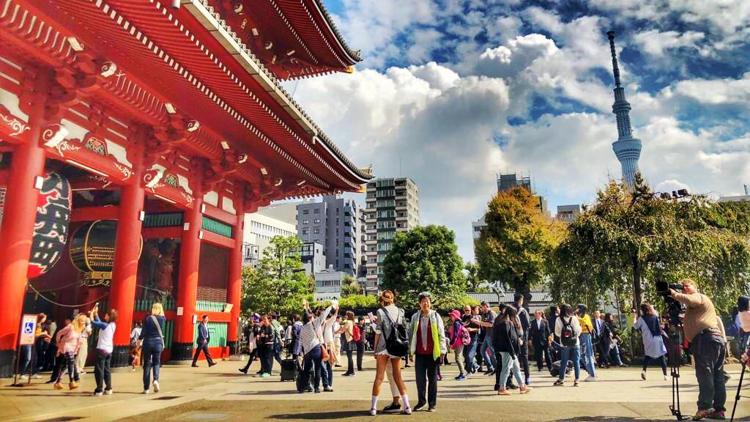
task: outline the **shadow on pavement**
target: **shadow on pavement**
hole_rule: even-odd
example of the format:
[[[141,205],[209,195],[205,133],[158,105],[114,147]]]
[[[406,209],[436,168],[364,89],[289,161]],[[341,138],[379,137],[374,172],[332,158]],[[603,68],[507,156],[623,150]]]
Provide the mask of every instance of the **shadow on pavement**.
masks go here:
[[[370,415],[365,411],[357,410],[346,410],[344,411],[330,411],[322,412],[304,413],[292,414],[272,415],[268,418],[283,420],[321,420],[340,419],[357,417],[368,416]]]

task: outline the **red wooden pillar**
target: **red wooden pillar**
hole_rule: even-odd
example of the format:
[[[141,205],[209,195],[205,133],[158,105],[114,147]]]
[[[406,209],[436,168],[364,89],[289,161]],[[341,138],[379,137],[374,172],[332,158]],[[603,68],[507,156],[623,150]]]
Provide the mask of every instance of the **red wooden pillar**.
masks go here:
[[[3,315],[0,319],[0,377],[10,377],[14,369],[14,358],[19,334],[21,317],[27,281],[27,275],[37,208],[38,191],[35,187],[35,179],[44,174],[45,153],[41,146],[41,132],[47,121],[45,114],[45,107],[48,102],[49,90],[52,78],[51,71],[41,70],[33,76],[33,86],[28,94],[24,93],[21,99],[21,106],[28,115],[29,130],[25,132],[25,142],[17,146],[13,153],[6,191],[3,223],[0,229],[0,311]]]
[[[172,360],[191,360],[194,341],[194,327],[193,318],[196,313],[196,307],[199,272],[200,250],[201,241],[200,236],[203,216],[201,210],[203,203],[203,194],[200,189],[193,189],[194,200],[192,209],[186,210],[184,220],[180,256],[179,281],[177,303],[177,315],[175,323],[174,338],[170,355]]]
[[[144,207],[145,190],[142,183],[143,163],[142,137],[135,135],[133,140],[134,144],[128,157],[133,165],[133,175],[130,183],[122,187],[119,207],[112,280],[110,289],[109,308],[118,310],[117,329],[114,336],[114,349],[112,359],[112,367],[123,367],[128,365],[130,334],[133,323],[138,266],[141,250],[141,232],[142,228],[141,213]]]
[[[238,340],[239,320],[241,308],[242,276],[243,256],[242,254],[243,244],[244,213],[243,208],[243,199],[241,196],[235,202],[235,206],[237,214],[237,222],[233,231],[235,243],[229,261],[229,276],[227,288],[227,302],[232,304],[231,317],[228,327],[228,344],[231,354],[239,353]]]

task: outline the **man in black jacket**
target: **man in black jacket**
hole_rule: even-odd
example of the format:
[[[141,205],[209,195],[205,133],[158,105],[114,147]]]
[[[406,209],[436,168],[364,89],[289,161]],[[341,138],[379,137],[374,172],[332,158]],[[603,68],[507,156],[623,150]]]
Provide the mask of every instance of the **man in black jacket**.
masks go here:
[[[523,306],[525,298],[522,293],[515,293],[514,298],[514,302],[512,306],[516,309],[518,318],[522,329],[521,342],[521,348],[518,357],[520,365],[525,375],[525,383],[530,385],[530,376],[528,360],[528,346],[530,321],[529,314],[526,308]]]
[[[529,334],[533,346],[535,358],[537,363],[538,371],[542,370],[544,365],[543,358],[547,365],[548,370],[551,368],[551,361],[549,353],[549,342],[550,330],[548,322],[543,317],[543,313],[540,309],[535,312],[535,319],[530,323]]]
[[[198,326],[197,345],[194,356],[192,364],[193,367],[197,367],[197,360],[202,350],[204,354],[208,363],[209,367],[213,366],[216,364],[210,355],[209,351],[209,347],[210,335],[207,325],[208,321],[208,316],[203,314],[202,319]]]

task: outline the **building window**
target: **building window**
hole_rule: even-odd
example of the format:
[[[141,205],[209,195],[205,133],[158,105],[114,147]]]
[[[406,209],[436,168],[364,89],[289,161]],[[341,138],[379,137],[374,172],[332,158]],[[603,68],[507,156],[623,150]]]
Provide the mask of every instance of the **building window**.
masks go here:
[[[303,210],[303,215],[307,215],[309,214],[309,210],[308,209],[304,209],[306,210]]]
[[[308,234],[308,230],[307,229],[303,229],[302,231],[302,235],[306,235]]]
[[[309,220],[305,219],[304,221],[303,219],[303,224],[309,224]]]
[[[320,214],[320,210],[321,209],[318,208],[314,209],[314,214]]]
[[[317,227],[316,226],[313,230],[314,235],[315,234],[319,234],[320,233],[320,229]]]
[[[314,219],[314,224],[320,224],[320,221],[322,220],[318,219]]]

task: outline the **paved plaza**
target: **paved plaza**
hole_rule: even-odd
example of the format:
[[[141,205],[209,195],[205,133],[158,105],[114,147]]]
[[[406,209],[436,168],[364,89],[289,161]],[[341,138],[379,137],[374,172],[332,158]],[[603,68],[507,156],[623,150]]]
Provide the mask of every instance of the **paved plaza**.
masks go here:
[[[356,421],[404,418],[400,415],[371,417],[368,413],[371,383],[374,376],[374,360],[366,355],[366,369],[353,377],[343,377],[344,368],[336,368],[333,393],[297,394],[292,382],[280,382],[278,376],[264,379],[238,373],[239,362],[225,361],[210,369],[164,365],[161,377],[162,392],[145,396],[141,392],[141,372],[118,372],[113,375],[115,395],[91,398],[94,382],[92,373],[84,374],[80,389],[73,391],[54,391],[42,378],[23,388],[8,387],[7,379],[0,391],[0,421],[107,421],[122,420],[143,421],[310,420],[346,419]],[[470,420],[602,420],[673,420],[667,407],[671,399],[670,381],[663,381],[658,368],[650,368],[648,381],[640,381],[639,368],[620,368],[599,371],[600,381],[593,383],[582,382],[579,387],[552,387],[553,379],[546,372],[534,373],[532,379],[533,392],[528,395],[496,396],[492,390],[494,380],[487,376],[476,375],[463,382],[454,381],[456,366],[443,367],[444,380],[439,385],[438,409],[436,413],[416,412],[410,418],[433,421]],[[685,413],[694,414],[697,388],[692,368],[684,367],[683,371],[682,404]],[[739,365],[731,365],[727,368],[732,377],[728,386],[728,405],[731,409],[739,377]],[[412,406],[417,402],[413,368],[404,371]],[[750,397],[738,405],[739,420],[750,420]],[[388,386],[384,386],[379,403],[380,409],[390,401]],[[258,370],[255,362],[250,372]]]

